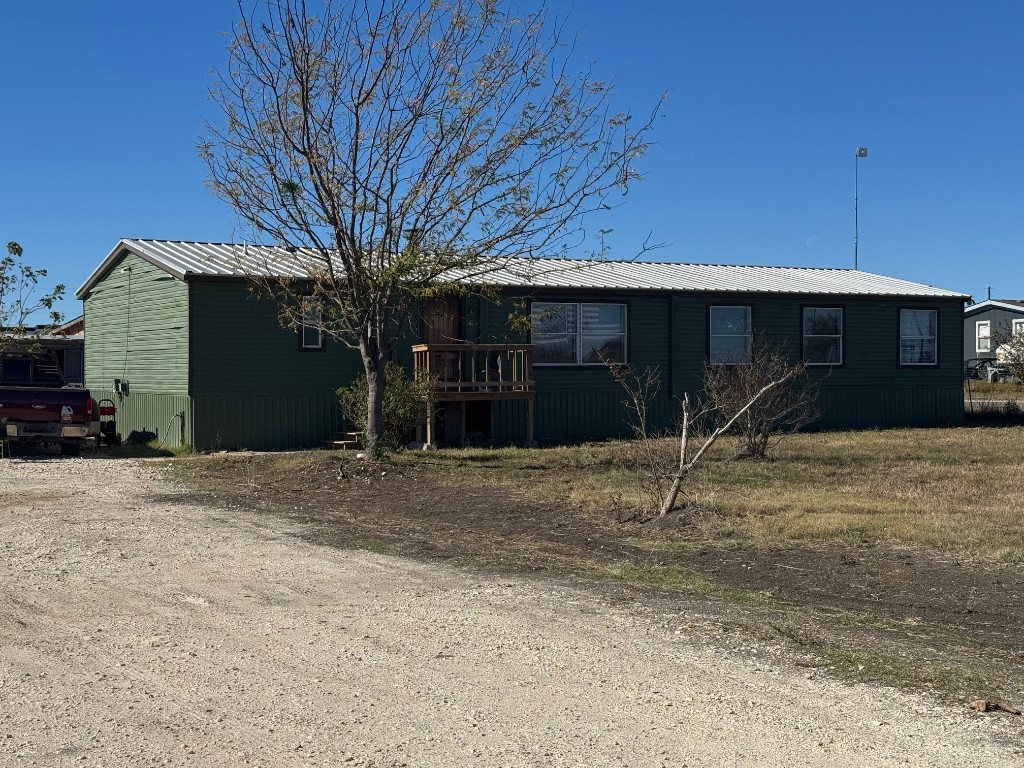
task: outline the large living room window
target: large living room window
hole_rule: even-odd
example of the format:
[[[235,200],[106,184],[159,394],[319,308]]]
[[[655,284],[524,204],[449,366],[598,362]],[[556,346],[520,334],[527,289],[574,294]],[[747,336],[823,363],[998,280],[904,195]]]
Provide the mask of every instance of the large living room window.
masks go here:
[[[752,338],[751,306],[710,306],[709,311],[709,360],[712,365],[746,364],[750,362]]]
[[[900,309],[899,314],[900,353],[899,361],[901,366],[933,366],[937,364],[937,309]]]
[[[626,304],[588,303],[534,302],[531,307],[531,332],[535,365],[603,365],[609,362],[624,363],[626,359]]]
[[[804,307],[802,319],[802,353],[804,362],[809,365],[841,365],[843,361],[843,309],[836,307]]]

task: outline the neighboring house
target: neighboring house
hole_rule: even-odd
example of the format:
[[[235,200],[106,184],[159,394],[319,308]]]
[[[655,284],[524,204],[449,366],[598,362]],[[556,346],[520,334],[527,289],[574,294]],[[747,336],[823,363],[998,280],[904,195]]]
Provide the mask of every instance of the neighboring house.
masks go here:
[[[38,326],[28,327],[20,337],[29,343],[38,344],[42,351],[53,353],[62,372],[66,383],[71,384],[84,384],[84,314],[55,327],[49,326]]]
[[[410,367],[429,369],[438,386],[437,436],[451,440],[468,433],[481,439],[567,441],[629,435],[623,394],[603,361],[623,362],[637,370],[658,369],[663,385],[650,407],[651,428],[670,428],[683,392],[700,393],[703,362],[741,363],[755,334],[788,343],[822,378],[819,427],[840,428],[959,424],[964,418],[961,383],[964,294],[855,270],[566,260],[521,261],[488,274],[489,298],[473,295],[430,303],[421,310],[420,337],[403,344],[398,358]],[[334,390],[362,372],[358,355],[309,326],[290,332],[279,327],[273,303],[253,297],[242,274],[255,270],[295,274],[296,255],[282,248],[148,240],[121,240],[78,291],[88,322],[86,383],[95,396],[117,399],[121,432],[153,433],[170,444],[185,442],[200,448],[274,449],[317,445],[341,426]],[[509,329],[513,312],[532,316],[532,333],[522,334]]]
[[[964,343],[963,356],[965,360],[975,359],[995,359],[997,340],[1024,331],[1024,300],[990,299],[976,304],[966,306],[964,310]]]

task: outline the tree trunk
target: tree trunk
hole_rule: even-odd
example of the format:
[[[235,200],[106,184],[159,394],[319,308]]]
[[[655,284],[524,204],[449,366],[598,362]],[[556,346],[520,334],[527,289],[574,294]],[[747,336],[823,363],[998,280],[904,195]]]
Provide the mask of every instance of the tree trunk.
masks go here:
[[[688,392],[683,397],[682,410],[682,419],[679,456],[679,466],[669,490],[666,495],[659,513],[659,517],[665,517],[674,507],[683,482],[689,472],[690,466],[688,454],[688,444],[690,428],[690,409]]]
[[[364,438],[366,448],[370,455],[376,457],[380,455],[384,449],[381,439],[384,428],[383,406],[386,381],[385,367],[386,361],[380,349],[375,345],[364,339],[360,343],[360,349],[367,381],[367,404],[366,427]]]
[[[673,477],[673,481],[658,516],[663,517],[671,512],[684,481],[692,469],[698,465],[704,454],[722,434],[726,433],[738,419],[744,416],[763,395],[773,388],[787,381],[799,373],[799,368],[793,368],[786,372],[781,378],[771,381],[759,390],[732,418],[712,432],[692,458],[688,458],[688,446],[691,417],[688,394],[684,394],[682,409],[683,418],[680,443],[680,456],[678,468]]]

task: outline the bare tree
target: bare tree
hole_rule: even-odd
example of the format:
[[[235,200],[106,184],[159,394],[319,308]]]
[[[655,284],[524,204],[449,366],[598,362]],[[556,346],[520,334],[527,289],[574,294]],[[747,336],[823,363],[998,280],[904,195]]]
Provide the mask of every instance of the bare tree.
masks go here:
[[[673,476],[660,511],[660,516],[665,516],[674,508],[679,493],[685,480],[700,463],[706,453],[717,440],[731,429],[735,423],[757,407],[762,398],[768,397],[776,388],[782,387],[797,374],[796,369],[780,372],[780,378],[769,380],[744,404],[722,424],[705,437],[699,448],[691,454],[690,448],[693,426],[707,410],[707,406],[696,415],[692,411],[688,394],[684,394],[682,406],[682,422],[680,432],[679,463]]]
[[[816,381],[807,376],[808,368],[804,362],[794,362],[788,344],[774,343],[762,336],[755,336],[751,341],[749,359],[739,364],[723,365],[706,364],[704,372],[705,391],[709,402],[723,418],[731,420],[732,428],[739,436],[737,458],[763,458],[770,447],[783,437],[808,425],[818,416],[817,399],[818,387]],[[767,392],[764,387],[773,382],[773,386]]]
[[[255,280],[261,290],[277,299],[281,323],[292,328],[312,318],[328,336],[360,351],[368,382],[367,438],[372,444],[382,431],[381,403],[387,362],[391,359],[402,322],[423,297],[439,291],[452,275],[479,280],[511,258],[555,255],[582,241],[584,215],[608,207],[609,196],[639,178],[635,164],[648,148],[645,138],[657,113],[636,124],[629,113],[612,110],[610,87],[587,72],[572,72],[561,26],[548,24],[543,10],[514,17],[496,0],[327,0],[313,12],[304,0],[267,0],[248,10],[240,3],[241,18],[230,46],[227,67],[216,75],[212,96],[225,117],[199,145],[213,193],[229,203],[258,237],[297,250],[300,276],[288,279],[272,264]]]
[[[64,294],[65,286],[60,283],[47,293],[37,294],[40,279],[47,277],[47,270],[34,268],[24,263],[22,246],[12,241],[7,244],[7,253],[0,261],[0,350],[16,345],[33,346],[33,340],[27,338],[28,320],[41,311],[46,311],[49,324],[55,325],[61,322],[62,315],[53,309],[54,305]]]
[[[688,393],[684,393],[681,403],[681,419],[679,427],[679,443],[676,467],[666,467],[657,446],[657,439],[649,428],[647,415],[650,401],[656,396],[660,386],[660,377],[657,370],[647,369],[636,373],[626,366],[608,364],[612,375],[627,394],[624,404],[629,414],[637,446],[634,461],[634,469],[642,496],[657,503],[660,518],[673,511],[685,481],[701,463],[712,446],[750,413],[768,402],[777,401],[777,393],[787,391],[787,386],[805,372],[805,365],[791,363],[781,367],[761,368],[765,376],[758,389],[747,394],[744,401],[737,400],[735,409],[729,412],[721,411],[719,405],[711,401],[693,406]],[[697,428],[717,413],[721,417],[718,426],[705,433]]]

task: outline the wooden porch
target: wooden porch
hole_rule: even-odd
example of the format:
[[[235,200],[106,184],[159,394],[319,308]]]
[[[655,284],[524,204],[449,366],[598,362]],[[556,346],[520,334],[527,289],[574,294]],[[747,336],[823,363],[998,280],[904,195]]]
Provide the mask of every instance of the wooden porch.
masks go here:
[[[460,438],[466,438],[466,403],[473,401],[526,400],[526,426],[527,442],[532,444],[534,437],[534,414],[535,384],[533,378],[533,345],[443,343],[412,346],[415,379],[431,380],[434,402],[457,402],[461,404]],[[435,445],[434,414],[430,413],[426,426],[426,445]]]

